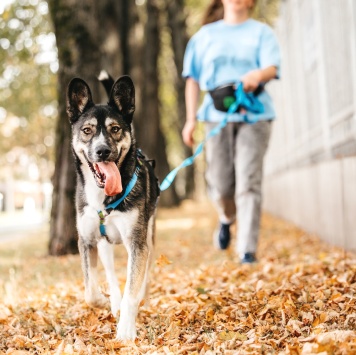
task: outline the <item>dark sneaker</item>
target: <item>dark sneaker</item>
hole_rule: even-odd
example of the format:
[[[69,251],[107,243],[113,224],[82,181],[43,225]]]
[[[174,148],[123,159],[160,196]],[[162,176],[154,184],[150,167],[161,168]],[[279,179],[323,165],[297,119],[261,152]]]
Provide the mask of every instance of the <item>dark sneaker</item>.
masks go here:
[[[244,254],[240,261],[241,264],[249,264],[256,263],[257,261],[255,254],[256,253],[247,253],[245,254]]]
[[[227,249],[230,243],[230,237],[231,239],[230,232],[230,224],[226,224],[220,223],[220,225],[214,234],[214,244],[216,248],[223,250]]]

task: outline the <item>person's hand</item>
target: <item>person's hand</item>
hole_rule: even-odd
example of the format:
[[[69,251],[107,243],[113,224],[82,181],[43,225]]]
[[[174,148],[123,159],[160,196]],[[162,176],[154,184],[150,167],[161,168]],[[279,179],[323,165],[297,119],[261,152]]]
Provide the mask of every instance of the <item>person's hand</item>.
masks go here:
[[[262,80],[262,75],[261,70],[254,70],[245,74],[241,79],[243,86],[245,92],[251,92],[255,91],[261,82]]]
[[[194,143],[193,133],[194,133],[195,128],[196,124],[195,121],[191,120],[187,120],[182,131],[182,137],[184,142],[187,146],[192,147]]]

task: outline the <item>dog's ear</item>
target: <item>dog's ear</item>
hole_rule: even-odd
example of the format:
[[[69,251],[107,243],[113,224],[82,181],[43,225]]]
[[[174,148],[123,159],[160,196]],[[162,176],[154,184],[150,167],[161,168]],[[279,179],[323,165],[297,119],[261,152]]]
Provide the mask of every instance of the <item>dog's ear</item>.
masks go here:
[[[92,99],[92,95],[89,87],[85,81],[79,78],[73,78],[69,84],[67,90],[66,111],[68,115],[70,122],[73,123],[78,120],[79,116],[86,110],[95,105]]]
[[[135,90],[134,85],[132,79],[126,75],[119,78],[114,84],[112,88],[109,101],[109,105],[115,107],[120,113],[128,124],[131,124],[133,116],[135,109]]]

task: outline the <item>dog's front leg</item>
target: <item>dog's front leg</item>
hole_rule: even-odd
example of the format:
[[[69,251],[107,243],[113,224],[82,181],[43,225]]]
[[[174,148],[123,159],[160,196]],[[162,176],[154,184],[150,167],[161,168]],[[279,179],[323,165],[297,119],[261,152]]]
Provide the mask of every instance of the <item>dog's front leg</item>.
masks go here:
[[[85,292],[85,300],[88,305],[95,307],[104,308],[107,304],[107,299],[100,293],[98,284],[97,273],[97,269],[98,251],[96,246],[92,246],[86,243],[81,236],[79,238],[79,243],[78,243],[81,259],[82,269],[84,274]]]
[[[149,250],[149,254],[143,283],[141,288],[139,297],[141,301],[144,300],[144,307],[148,308],[149,304],[149,270],[151,266],[154,250],[154,244],[155,222],[155,216],[152,216],[150,219],[148,224],[147,243]]]
[[[107,240],[103,239],[98,242],[98,250],[100,259],[104,267],[106,274],[107,281],[109,285],[110,293],[111,312],[116,317],[117,312],[120,308],[120,305],[122,297],[117,278],[115,274],[114,263],[114,250],[113,246]]]
[[[120,319],[117,328],[117,334],[116,338],[119,340],[134,340],[137,334],[136,329],[136,317],[138,312],[138,308],[142,298],[143,283],[146,275],[146,270],[148,266],[149,250],[146,243],[139,244],[131,241],[131,245],[129,245],[127,249],[128,253],[128,257],[127,278],[123,297],[120,309]]]

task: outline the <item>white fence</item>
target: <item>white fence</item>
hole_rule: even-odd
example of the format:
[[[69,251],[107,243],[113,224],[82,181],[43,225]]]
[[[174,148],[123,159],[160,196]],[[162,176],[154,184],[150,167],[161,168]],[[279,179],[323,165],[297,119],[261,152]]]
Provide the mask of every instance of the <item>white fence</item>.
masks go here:
[[[275,28],[282,50],[282,80],[270,84],[269,88],[274,98],[278,116],[273,128],[273,133],[265,167],[265,209],[297,224],[307,230],[316,233],[331,243],[350,249],[356,249],[356,0],[283,0],[281,6],[281,12]]]

